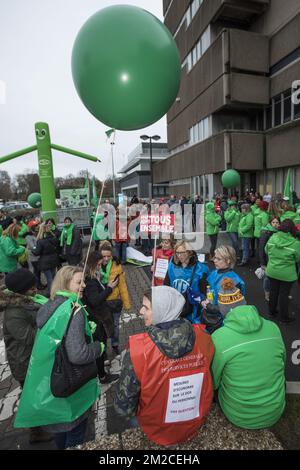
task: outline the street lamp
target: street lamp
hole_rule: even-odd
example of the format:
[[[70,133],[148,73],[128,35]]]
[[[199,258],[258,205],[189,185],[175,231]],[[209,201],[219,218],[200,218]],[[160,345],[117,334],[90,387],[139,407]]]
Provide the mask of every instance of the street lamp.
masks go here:
[[[151,183],[151,187],[150,202],[153,197],[153,176],[152,157],[152,140],[157,141],[161,139],[162,138],[158,135],[151,136],[145,135],[141,135],[140,138],[145,141],[149,140],[150,142],[150,167]]]

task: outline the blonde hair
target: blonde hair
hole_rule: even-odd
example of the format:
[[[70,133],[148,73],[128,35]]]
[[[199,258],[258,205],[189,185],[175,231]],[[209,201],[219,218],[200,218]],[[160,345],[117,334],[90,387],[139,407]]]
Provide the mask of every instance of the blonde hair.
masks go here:
[[[16,240],[18,238],[18,234],[21,229],[22,228],[18,225],[13,223],[12,224],[8,226],[6,230],[3,231],[3,236],[7,236],[11,238]]]
[[[179,247],[184,247],[184,248],[188,253],[189,251],[189,257],[190,259],[194,251],[188,242],[184,240],[181,240],[177,241],[174,247],[174,264],[178,264],[180,261],[177,256],[176,252]]]
[[[51,288],[50,297],[53,301],[56,295],[57,291],[69,291],[70,282],[71,282],[75,274],[78,273],[83,272],[83,268],[78,266],[63,266],[57,273],[53,281]]]
[[[236,253],[233,247],[232,246],[228,246],[222,245],[215,250],[215,255],[216,255],[225,261],[229,265],[231,269],[233,269],[236,263]]]

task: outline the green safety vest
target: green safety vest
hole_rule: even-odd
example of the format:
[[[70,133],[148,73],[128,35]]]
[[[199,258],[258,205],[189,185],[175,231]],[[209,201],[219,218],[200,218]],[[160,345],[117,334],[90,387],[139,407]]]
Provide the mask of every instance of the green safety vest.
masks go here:
[[[23,428],[63,423],[71,423],[84,414],[93,404],[101,393],[96,378],[91,380],[83,386],[76,392],[66,398],[57,398],[52,395],[50,387],[50,379],[53,366],[56,348],[61,341],[65,332],[72,310],[73,303],[76,299],[76,295],[64,292],[59,294],[68,297],[65,302],[60,305],[41,329],[37,332],[25,381],[14,425],[17,428]],[[92,340],[92,336],[88,322],[87,315],[85,321],[85,329],[86,333]]]

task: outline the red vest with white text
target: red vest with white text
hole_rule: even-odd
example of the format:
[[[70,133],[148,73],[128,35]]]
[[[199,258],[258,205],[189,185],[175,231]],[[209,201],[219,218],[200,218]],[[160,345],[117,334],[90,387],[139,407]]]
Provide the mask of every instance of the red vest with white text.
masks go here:
[[[195,343],[192,351],[179,359],[171,359],[163,354],[158,348],[147,333],[138,334],[130,337],[129,342],[130,355],[136,376],[140,383],[141,387],[137,417],[140,426],[149,439],[160,445],[170,445],[183,442],[195,436],[210,409],[213,397],[213,384],[210,370],[210,366],[214,352],[214,347],[210,336],[204,332],[200,325],[193,325],[195,333]]]

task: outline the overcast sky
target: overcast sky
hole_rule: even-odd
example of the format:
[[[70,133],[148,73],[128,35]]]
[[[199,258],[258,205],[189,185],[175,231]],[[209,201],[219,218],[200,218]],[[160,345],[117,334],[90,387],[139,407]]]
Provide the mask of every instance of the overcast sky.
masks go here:
[[[146,9],[163,21],[162,8],[163,0],[0,0],[0,157],[35,144],[34,122],[43,121],[49,124],[52,142],[97,156],[101,159],[102,163],[97,164],[69,155],[61,154],[53,151],[54,171],[55,176],[61,176],[87,169],[101,179],[111,171],[110,154],[110,145],[106,141],[105,132],[108,128],[97,120],[89,113],[80,100],[74,87],[71,72],[71,52],[76,35],[86,20],[96,12],[108,6],[123,4],[130,4]],[[144,133],[159,134],[166,142],[166,122],[165,117],[152,126],[138,131],[117,131],[115,150],[115,170],[120,169],[127,160],[127,156],[140,141],[139,136]],[[27,169],[38,169],[36,152],[0,165],[0,170],[7,170],[11,176]],[[3,81],[6,89],[5,101],[3,95]]]

